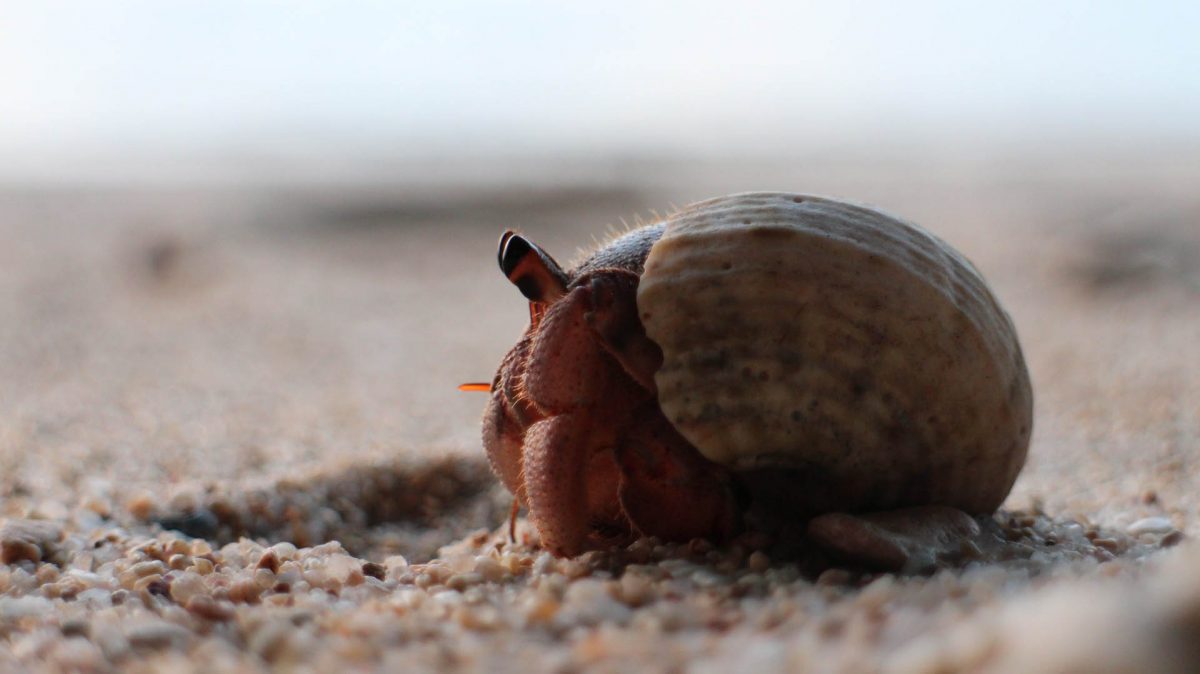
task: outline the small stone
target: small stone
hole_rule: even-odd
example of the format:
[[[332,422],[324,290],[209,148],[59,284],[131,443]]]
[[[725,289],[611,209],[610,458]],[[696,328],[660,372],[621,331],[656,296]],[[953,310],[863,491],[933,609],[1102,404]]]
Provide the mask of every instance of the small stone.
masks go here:
[[[53,549],[62,537],[62,529],[57,523],[43,520],[8,520],[0,529],[0,562],[7,564],[14,564],[21,561],[39,562],[53,554]]]
[[[567,589],[563,601],[563,608],[561,617],[566,624],[594,625],[609,623],[620,625],[629,621],[632,616],[632,609],[614,599],[608,589],[608,583],[599,579],[585,578],[572,583]]]
[[[115,624],[110,624],[101,623],[96,626],[91,637],[92,642],[96,644],[109,661],[114,662],[122,659],[128,655],[130,647],[130,642]]]
[[[557,614],[561,607],[560,602],[553,598],[539,593],[529,597],[522,602],[521,609],[526,621],[531,624],[544,624],[550,622]]]
[[[177,514],[157,519],[157,523],[165,530],[176,531],[190,537],[199,538],[209,538],[217,535],[220,521],[214,513],[207,509],[202,509],[187,508]]]
[[[494,558],[486,556],[479,556],[474,559],[474,570],[482,579],[488,582],[497,582],[503,579],[506,574],[505,568],[497,561]]]
[[[704,588],[715,587],[725,584],[729,584],[729,580],[723,576],[707,569],[699,569],[691,574],[690,579],[696,586]]]
[[[626,604],[632,607],[639,607],[649,602],[655,595],[653,584],[645,577],[639,574],[632,574],[627,572],[623,575],[618,583],[618,598]]]
[[[0,596],[0,622],[15,621],[23,618],[43,615],[53,609],[53,603],[45,598],[36,596],[12,597]]]
[[[814,583],[819,586],[847,586],[853,581],[853,575],[850,571],[840,568],[829,568],[822,572]]]
[[[170,596],[177,603],[181,605],[185,605],[194,597],[202,594],[206,594],[207,588],[206,584],[198,574],[191,572],[183,572],[173,579],[170,586]]]
[[[1126,530],[1129,535],[1136,536],[1143,534],[1164,534],[1174,530],[1173,522],[1168,518],[1164,517],[1147,517],[1136,521],[1129,525]]]
[[[592,571],[592,567],[584,561],[577,559],[571,559],[564,562],[560,567],[562,573],[568,578],[574,580],[590,575]]]
[[[170,591],[170,583],[160,578],[157,578],[146,585],[146,589],[151,595],[160,596],[168,596]]]
[[[273,550],[268,549],[261,557],[257,563],[256,568],[261,569],[266,569],[273,573],[279,572],[280,560]]]
[[[531,570],[534,575],[542,575],[552,573],[557,568],[557,562],[554,557],[547,552],[542,552],[535,560],[532,566]]]
[[[130,570],[139,578],[155,574],[160,575],[165,572],[165,566],[162,562],[155,560],[135,564]]]
[[[290,636],[297,628],[290,620],[280,619],[265,624],[258,628],[250,638],[248,645],[251,651],[268,662],[275,660],[286,650]]]
[[[266,589],[272,587],[276,584],[276,575],[267,569],[256,569],[253,575],[254,582],[261,588]]]
[[[64,621],[60,626],[60,632],[66,637],[78,636],[87,638],[90,632],[90,625],[88,621],[82,618],[75,618]]]
[[[460,607],[454,613],[454,619],[464,628],[474,631],[488,631],[496,628],[500,622],[495,609],[489,606],[482,607]]]
[[[236,581],[229,589],[229,599],[235,603],[258,604],[262,589],[257,583],[248,579]]]
[[[514,576],[521,575],[524,571],[532,566],[532,559],[526,556],[513,554],[505,554],[499,562],[509,575]]]
[[[365,576],[374,578],[380,580],[385,580],[387,575],[387,569],[382,565],[372,562],[365,562],[362,566],[362,572]]]
[[[383,565],[387,570],[388,574],[395,576],[408,569],[409,564],[406,558],[400,555],[393,555],[384,559]]]
[[[769,556],[761,551],[757,550],[750,554],[747,560],[747,568],[751,571],[757,573],[763,573],[769,568],[771,563]]]
[[[161,582],[163,576],[156,574],[151,575],[138,578],[134,583],[133,590],[138,591],[148,589],[151,584],[157,582]]]
[[[50,564],[41,564],[34,575],[39,585],[45,585],[53,582],[58,579],[60,574],[57,568]]]
[[[126,505],[127,511],[136,519],[145,521],[150,519],[154,511],[154,501],[147,495],[143,494],[133,498]]]
[[[361,581],[361,562],[345,553],[337,552],[328,556],[325,567],[328,574],[340,584],[346,584],[350,581],[352,574],[358,574]]]
[[[968,538],[963,538],[959,543],[959,554],[963,560],[971,560],[983,558],[983,551],[976,541]],[[1048,535],[1047,542],[1053,544],[1049,539],[1051,538]]]
[[[126,632],[126,637],[130,645],[135,648],[150,649],[159,649],[169,647],[181,647],[186,644],[191,635],[189,631],[178,625],[164,621],[154,620],[132,626]]]
[[[223,602],[219,602],[206,595],[195,595],[186,602],[186,611],[206,620],[217,622],[222,622],[230,620],[236,615],[233,606]]]
[[[478,573],[471,572],[453,575],[446,581],[445,586],[455,590],[460,591],[483,582],[483,577]]]

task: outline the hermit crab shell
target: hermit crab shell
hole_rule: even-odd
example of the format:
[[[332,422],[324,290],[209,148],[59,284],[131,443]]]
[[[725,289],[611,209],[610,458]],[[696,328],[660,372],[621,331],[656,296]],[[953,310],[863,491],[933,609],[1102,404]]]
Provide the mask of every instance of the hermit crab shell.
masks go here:
[[[661,409],[674,426],[708,459],[740,471],[792,471],[796,490],[812,492],[812,508],[879,509],[918,504],[945,504],[973,512],[991,512],[1005,499],[1025,459],[1032,426],[1032,396],[1028,374],[1013,325],[971,262],[924,229],[867,207],[813,196],[754,192],[699,202],[667,218],[664,233],[649,251],[636,302],[648,336],[662,348],[665,361],[655,377]]]

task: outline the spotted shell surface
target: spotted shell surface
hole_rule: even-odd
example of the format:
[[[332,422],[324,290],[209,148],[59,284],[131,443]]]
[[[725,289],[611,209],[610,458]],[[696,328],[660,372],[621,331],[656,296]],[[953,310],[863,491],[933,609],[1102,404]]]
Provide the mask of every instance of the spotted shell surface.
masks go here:
[[[682,435],[710,460],[742,471],[792,469],[839,507],[864,509],[938,503],[974,512],[991,512],[1004,500],[1023,465],[1032,428],[1032,391],[1014,326],[972,264],[945,243],[919,227],[867,207],[814,196],[750,192],[696,203],[667,218],[664,234],[650,249],[636,300],[648,336],[662,348],[665,361],[655,377],[661,409]]]

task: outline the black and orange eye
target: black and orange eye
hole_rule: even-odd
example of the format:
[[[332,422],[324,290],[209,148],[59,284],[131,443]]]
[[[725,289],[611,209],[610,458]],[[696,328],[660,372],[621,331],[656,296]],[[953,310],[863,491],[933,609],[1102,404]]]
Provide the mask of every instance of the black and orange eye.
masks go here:
[[[507,230],[500,239],[498,250],[498,262],[501,270],[505,275],[531,302],[552,303],[565,294],[568,281],[568,277],[556,261],[549,255],[523,237]]]

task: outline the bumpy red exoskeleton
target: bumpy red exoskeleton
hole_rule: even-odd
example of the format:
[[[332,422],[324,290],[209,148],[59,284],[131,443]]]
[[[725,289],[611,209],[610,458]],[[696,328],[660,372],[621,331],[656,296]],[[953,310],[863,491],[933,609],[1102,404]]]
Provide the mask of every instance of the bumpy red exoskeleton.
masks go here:
[[[525,334],[503,361],[492,385],[492,397],[484,419],[484,444],[493,467],[514,496],[527,507],[546,548],[560,556],[573,555],[590,548],[624,543],[640,533],[677,541],[698,537],[722,538],[737,530],[739,513],[728,470],[704,459],[666,420],[658,406],[653,375],[661,363],[661,351],[645,336],[636,309],[636,290],[646,253],[661,234],[661,226],[634,231],[572,270],[564,271],[551,257],[521,237],[507,232],[500,242],[500,267],[530,301],[531,322]]]
[[[545,548],[557,556],[572,556],[586,550],[622,545],[643,534],[680,542],[699,537],[720,541],[742,530],[746,513],[783,522],[803,521],[808,539],[834,556],[882,569],[925,570],[943,553],[957,550],[962,539],[981,535],[976,521],[956,508],[924,506],[868,515],[805,512],[788,501],[796,483],[785,471],[740,473],[707,460],[665,419],[658,402],[654,374],[662,364],[662,352],[644,333],[636,302],[637,287],[649,249],[662,235],[663,225],[650,225],[613,240],[571,270],[563,270],[549,255],[519,235],[505,232],[498,253],[501,269],[530,302],[530,326],[502,362],[490,387],[491,398],[483,419],[483,440],[491,466],[512,494],[527,509]]]

